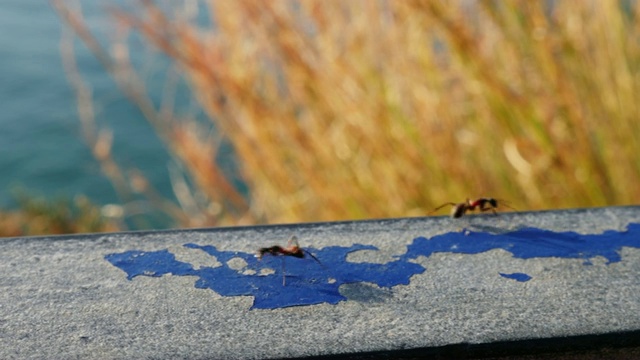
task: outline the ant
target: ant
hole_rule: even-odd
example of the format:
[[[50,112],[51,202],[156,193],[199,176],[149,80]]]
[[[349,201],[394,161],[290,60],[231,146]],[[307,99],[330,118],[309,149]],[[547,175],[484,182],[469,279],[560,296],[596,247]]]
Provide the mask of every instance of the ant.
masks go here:
[[[493,198],[479,198],[473,201],[467,198],[465,202],[457,203],[450,202],[442,205],[434,209],[431,213],[435,212],[444,207],[449,205],[453,207],[451,213],[451,218],[459,218],[465,215],[467,212],[476,210],[476,208],[482,212],[488,211],[492,211],[494,215],[498,215],[495,209],[498,207],[498,200]],[[515,209],[507,204],[501,200],[500,202],[502,206],[515,210]]]
[[[283,247],[276,245],[269,247],[264,248],[260,248],[255,256],[260,260],[266,254],[274,256],[290,256],[298,258],[304,258],[306,253],[308,255],[321,265],[323,264],[310,252],[300,247],[296,236],[293,236],[288,240],[287,247]],[[285,258],[282,259],[283,286],[286,286],[285,263]]]

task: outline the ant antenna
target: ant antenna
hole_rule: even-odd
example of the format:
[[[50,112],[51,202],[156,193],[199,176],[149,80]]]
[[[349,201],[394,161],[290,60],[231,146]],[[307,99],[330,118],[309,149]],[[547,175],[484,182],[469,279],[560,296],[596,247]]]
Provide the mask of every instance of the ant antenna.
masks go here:
[[[501,199],[497,199],[499,202],[499,206],[503,206],[512,210],[517,211],[517,209],[513,207],[506,201]]]
[[[320,262],[318,258],[312,254],[312,253],[305,249],[301,249],[303,252],[307,254],[317,262],[324,267],[324,265]]]

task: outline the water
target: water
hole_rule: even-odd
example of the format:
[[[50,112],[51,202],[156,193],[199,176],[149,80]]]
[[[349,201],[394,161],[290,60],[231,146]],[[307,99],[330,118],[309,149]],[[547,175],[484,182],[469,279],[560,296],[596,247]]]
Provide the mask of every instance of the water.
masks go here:
[[[118,199],[109,181],[101,174],[100,169],[82,138],[76,107],[75,94],[65,75],[59,48],[62,28],[61,20],[48,1],[39,0],[3,0],[0,6],[0,129],[0,208],[15,208],[15,189],[22,188],[32,194],[48,198],[67,197],[84,194],[97,204],[119,203]],[[140,113],[124,98],[96,59],[81,45],[76,48],[78,65],[86,80],[91,83],[97,107],[97,121],[110,127],[114,132],[113,154],[124,166],[138,166],[161,193],[171,195],[171,188],[167,173],[167,167],[170,157]],[[91,26],[99,27],[104,20],[102,2],[83,1],[83,10]],[[163,227],[169,224],[156,224],[156,227]]]

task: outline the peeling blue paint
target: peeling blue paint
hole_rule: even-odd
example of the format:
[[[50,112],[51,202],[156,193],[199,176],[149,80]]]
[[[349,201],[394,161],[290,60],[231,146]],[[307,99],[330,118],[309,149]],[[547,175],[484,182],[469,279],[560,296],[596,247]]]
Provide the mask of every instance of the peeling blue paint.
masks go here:
[[[527,274],[523,273],[508,273],[510,274],[504,273],[499,273],[499,275],[505,278],[515,280],[519,282],[524,282],[528,281],[532,279],[532,277]]]
[[[127,273],[127,279],[131,280],[136,276],[141,275],[155,277],[159,277],[166,274],[170,274],[179,276],[192,275],[196,275],[195,271],[190,264],[184,263],[176,260],[175,256],[167,250],[163,250],[150,252],[136,250],[107,255],[105,259],[114,265]]]
[[[623,246],[640,248],[640,224],[630,224],[626,231],[619,232],[610,230],[600,234],[581,234],[574,232],[555,232],[547,230],[532,228],[525,228],[502,234],[492,234],[472,231],[454,232],[436,236],[430,239],[423,237],[418,237],[409,245],[406,253],[398,258],[405,260],[415,259],[420,256],[428,257],[432,254],[441,252],[471,254],[476,254],[496,249],[503,249],[513,254],[515,258],[525,259],[551,257],[583,259],[585,265],[589,264],[592,257],[601,256],[607,259],[609,263],[621,261],[619,251]]]
[[[106,255],[105,259],[125,272],[129,281],[137,276],[159,277],[166,274],[178,276],[196,276],[195,288],[210,289],[223,296],[254,296],[253,309],[268,309],[324,303],[334,304],[347,299],[338,291],[342,284],[366,282],[387,288],[409,283],[412,276],[423,273],[426,269],[415,262],[420,256],[428,257],[435,253],[449,253],[476,254],[496,249],[506,250],[516,258],[524,259],[553,257],[582,259],[585,265],[591,264],[590,259],[600,255],[611,263],[621,261],[620,251],[622,247],[640,248],[640,224],[630,224],[625,232],[607,231],[601,234],[584,235],[573,232],[556,232],[533,228],[526,228],[502,234],[496,234],[468,231],[448,233],[429,238],[419,237],[414,239],[404,254],[397,256],[395,260],[384,264],[366,263],[354,263],[347,260],[347,254],[361,250],[378,250],[375,246],[358,244],[347,247],[334,246],[321,249],[307,249],[319,259],[321,264],[307,258],[278,257],[266,256],[259,262],[252,253],[221,251],[212,245],[184,244],[186,248],[200,250],[214,257],[222,265],[195,269],[191,264],[177,260],[175,255],[166,250],[144,252],[136,250]],[[524,282],[533,278],[525,272],[498,273],[503,278]],[[282,273],[283,261],[286,268],[286,287],[282,283]],[[230,266],[232,259],[238,259],[236,266]]]
[[[317,257],[322,265],[310,259],[302,258],[264,256],[259,262],[252,253],[221,251],[210,245],[199,245],[190,243],[183,245],[188,248],[201,250],[214,257],[220,262],[221,266],[195,269],[189,264],[176,260],[175,256],[166,250],[148,252],[130,251],[124,253],[107,255],[105,258],[115,266],[125,271],[129,280],[139,275],[152,276],[160,276],[165,274],[198,276],[194,287],[204,289],[210,289],[223,296],[255,296],[252,308],[269,309],[300,305],[309,305],[323,303],[335,304],[346,299],[338,290],[342,284],[366,282],[387,288],[402,284],[409,284],[410,276],[424,272],[424,267],[414,263],[399,260],[381,264],[347,262],[346,257],[351,252],[361,250],[377,250],[375,246],[355,244],[349,247],[331,246],[320,250],[307,249]],[[229,266],[228,262],[235,258],[242,259],[247,265],[237,271]],[[282,284],[282,264],[285,260],[286,286]],[[263,273],[268,269],[275,270],[275,273]]]

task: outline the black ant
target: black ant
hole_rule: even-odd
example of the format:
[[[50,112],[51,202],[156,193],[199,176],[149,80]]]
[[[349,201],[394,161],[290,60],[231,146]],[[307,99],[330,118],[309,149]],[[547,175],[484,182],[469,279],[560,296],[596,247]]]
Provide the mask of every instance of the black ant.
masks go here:
[[[444,207],[448,205],[453,206],[451,213],[451,218],[459,218],[463,216],[470,211],[474,211],[477,209],[482,212],[488,211],[492,211],[494,215],[497,215],[496,208],[498,208],[498,200],[493,198],[479,198],[472,201],[467,198],[465,202],[457,203],[450,202],[442,205],[434,209],[431,213],[435,212]],[[508,205],[504,201],[500,201],[501,205],[511,209],[516,210],[514,208]]]
[[[322,264],[313,254],[306,250],[300,247],[296,236],[293,236],[288,240],[287,247],[283,247],[276,245],[269,247],[264,248],[260,248],[255,256],[260,260],[265,254],[276,256],[290,256],[298,258],[304,258],[306,253],[308,255],[321,265]],[[284,257],[282,261],[283,282],[283,286],[286,286],[285,264]]]

